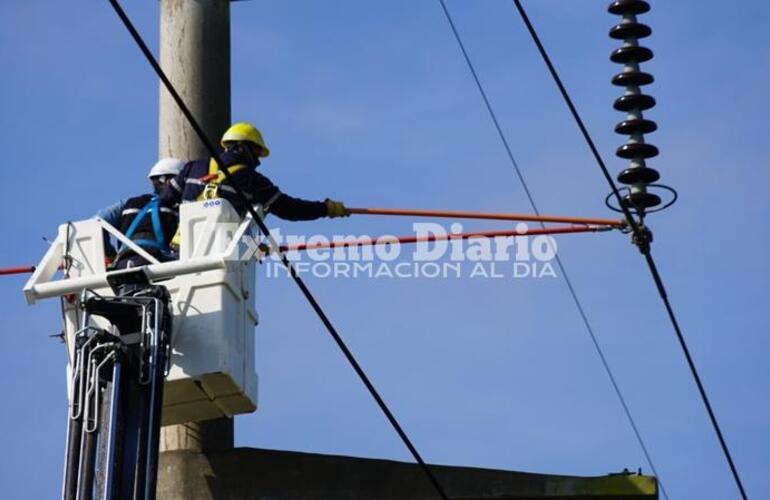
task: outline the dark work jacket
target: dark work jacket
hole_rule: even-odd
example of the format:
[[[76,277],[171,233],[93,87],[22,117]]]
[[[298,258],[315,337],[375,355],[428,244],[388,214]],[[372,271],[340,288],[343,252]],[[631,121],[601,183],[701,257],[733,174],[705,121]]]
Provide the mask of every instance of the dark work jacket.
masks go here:
[[[251,204],[260,204],[266,211],[282,219],[293,221],[318,219],[327,215],[326,203],[319,201],[310,201],[292,197],[282,193],[278,187],[253,167],[247,167],[232,174],[234,182],[244,193]],[[179,174],[167,184],[160,198],[167,203],[174,203],[196,201],[203,191],[206,184],[199,179],[209,174],[209,159],[188,162]],[[242,217],[248,208],[237,194],[228,180],[224,180],[218,189],[218,197],[228,200]],[[224,152],[220,158],[224,167],[247,163],[238,153]]]
[[[177,230],[178,220],[178,213],[168,203],[161,201],[158,207],[160,224],[165,242],[165,248],[160,248],[151,244],[144,244],[137,240],[156,241],[155,231],[153,227],[152,214],[148,211],[138,224],[130,238],[149,253],[161,260],[166,260],[168,245]],[[123,207],[120,218],[119,230],[126,235],[137,214],[149,203],[154,195],[148,194],[139,196],[128,199]],[[121,257],[127,257],[135,253],[127,250],[121,253]]]

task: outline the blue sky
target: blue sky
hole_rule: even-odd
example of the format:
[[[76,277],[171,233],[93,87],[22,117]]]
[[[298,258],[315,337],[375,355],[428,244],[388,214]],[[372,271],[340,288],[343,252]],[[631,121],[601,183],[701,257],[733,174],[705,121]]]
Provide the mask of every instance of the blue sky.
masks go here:
[[[481,101],[437,1],[329,2],[265,0],[233,4],[233,119],[257,122],[273,152],[262,170],[290,194],[311,198],[338,197],[350,205],[529,212],[530,208]],[[576,475],[598,475],[628,467],[649,471],[561,278],[546,280],[326,280],[307,277],[310,286],[427,462]],[[770,240],[765,219],[770,203],[763,190],[770,184],[765,133],[770,81],[770,33],[755,26],[770,14],[766,2],[751,1],[729,9],[720,1],[657,2],[643,20],[655,30],[648,43],[657,57],[643,67],[657,78],[648,90],[659,102],[648,114],[661,129],[649,137],[662,151],[652,164],[682,196],[676,207],[649,219],[655,234],[654,253],[749,495],[756,498],[769,488],[768,320],[765,309],[770,288],[770,270],[763,254]],[[6,176],[0,209],[0,266],[35,264],[62,221],[89,217],[97,208],[146,189],[145,173],[157,155],[157,81],[106,2],[4,1],[0,5],[0,124]],[[643,260],[624,235],[612,234],[559,236],[559,249],[671,498],[736,499],[737,493]],[[409,456],[292,282],[260,278],[257,305],[263,320],[256,333],[261,409],[236,420],[237,445],[408,460]],[[542,213],[603,216],[607,188],[509,0],[447,2]],[[58,493],[64,442],[66,406],[63,347],[47,337],[61,329],[56,301],[26,307],[21,292],[25,277],[1,278],[0,295],[5,325],[0,365],[5,383],[0,483],[9,498],[51,498]],[[611,131],[621,117],[610,105],[620,93],[608,80],[619,68],[606,57],[618,45],[605,34],[616,19],[605,12],[607,1],[529,0],[530,15],[613,173],[626,166],[612,152],[624,139]],[[409,233],[409,221],[356,218],[306,223],[270,222],[285,233]],[[157,2],[127,2],[126,9],[152,47],[157,47]],[[467,228],[507,227],[500,224],[466,224]]]

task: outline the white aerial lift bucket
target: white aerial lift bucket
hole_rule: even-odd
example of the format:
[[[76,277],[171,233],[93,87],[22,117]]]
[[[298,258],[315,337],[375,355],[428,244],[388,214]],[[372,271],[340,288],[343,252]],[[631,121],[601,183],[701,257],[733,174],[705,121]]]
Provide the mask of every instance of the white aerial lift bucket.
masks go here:
[[[254,241],[251,235],[255,225],[250,216],[243,220],[225,199],[180,204],[180,223],[181,239],[179,260],[160,263],[103,220],[97,218],[61,225],[57,237],[23,289],[29,304],[43,298],[63,297],[64,330],[69,360],[68,373],[72,366],[75,333],[81,328],[80,292],[87,288],[106,297],[114,294],[109,284],[105,261],[104,232],[108,232],[151,262],[143,269],[151,282],[166,286],[171,296],[171,310],[173,314],[170,366],[164,389],[162,421],[165,425],[210,419],[255,411],[257,404],[257,378],[254,365],[255,346],[254,331],[258,318],[254,305],[255,278]],[[67,269],[66,277],[57,277],[57,270]]]

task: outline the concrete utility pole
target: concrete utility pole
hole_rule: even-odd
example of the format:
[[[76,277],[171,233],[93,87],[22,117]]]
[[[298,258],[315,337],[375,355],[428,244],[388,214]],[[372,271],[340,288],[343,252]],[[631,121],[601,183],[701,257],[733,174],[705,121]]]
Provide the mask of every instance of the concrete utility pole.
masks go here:
[[[160,0],[160,62],[163,69],[210,139],[215,143],[230,124],[230,12],[229,0]],[[234,425],[231,417],[164,427],[161,432],[161,451],[218,451],[233,448]],[[207,151],[169,94],[161,83],[159,119],[159,157],[174,156],[184,161],[207,157]]]

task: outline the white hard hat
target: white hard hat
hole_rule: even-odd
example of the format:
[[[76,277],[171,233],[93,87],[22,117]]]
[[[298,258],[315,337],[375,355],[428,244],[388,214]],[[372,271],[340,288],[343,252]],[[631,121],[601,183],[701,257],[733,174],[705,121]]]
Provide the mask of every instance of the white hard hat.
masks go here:
[[[176,176],[182,169],[185,163],[176,158],[163,158],[153,165],[148,175],[150,179],[154,177],[166,175]]]

